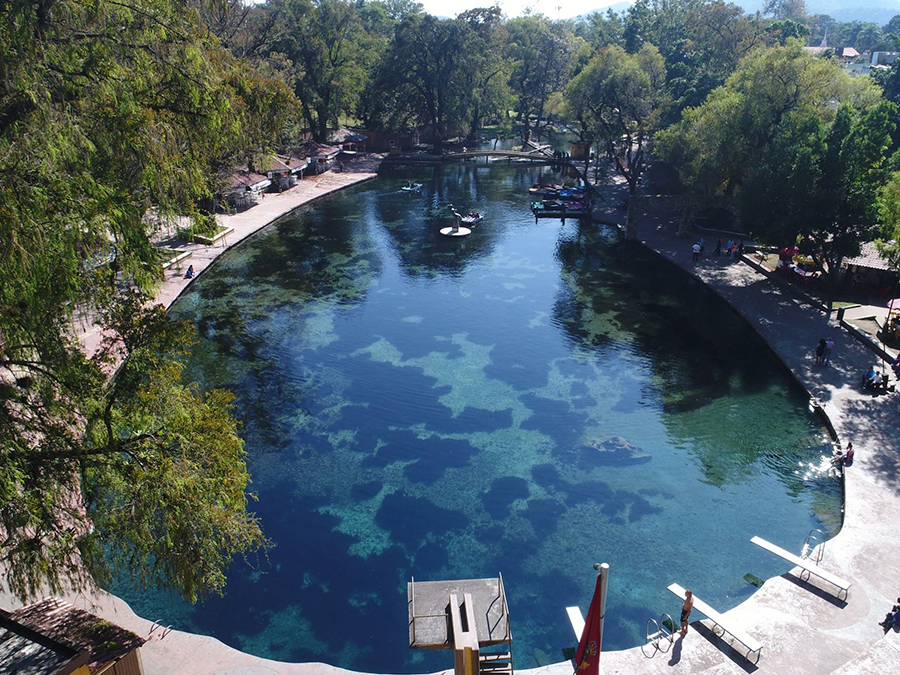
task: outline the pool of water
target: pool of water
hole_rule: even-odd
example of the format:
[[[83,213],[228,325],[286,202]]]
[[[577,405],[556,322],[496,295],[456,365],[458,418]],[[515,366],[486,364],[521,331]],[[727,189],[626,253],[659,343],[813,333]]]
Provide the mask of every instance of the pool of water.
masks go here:
[[[206,634],[253,654],[289,661],[321,661],[357,670],[388,673],[428,672],[453,666],[451,654],[408,649],[406,581],[503,576],[509,598],[517,669],[559,661],[574,641],[564,608],[590,602],[596,561],[611,564],[605,649],[627,648],[642,642],[645,619],[665,611],[677,616],[679,602],[664,589],[676,581],[723,610],[737,604],[754,592],[744,575],[764,578],[787,571],[787,565],[749,543],[755,533],[796,551],[811,527],[835,534],[841,523],[838,481],[818,469],[829,449],[823,431],[784,369],[753,331],[705,287],[638,245],[621,241],[614,230],[585,222],[532,219],[526,189],[548,169],[464,165],[417,174],[397,172],[306,206],[228,253],[177,302],[171,314],[195,322],[200,340],[187,370],[204,386],[233,390],[249,455],[258,514],[273,545],[264,556],[232,564],[226,595],[192,607],[165,595],[114,587],[145,617]],[[486,213],[484,223],[467,239],[450,240],[436,232],[450,223],[446,203]],[[407,178],[426,183],[419,196],[398,190]]]

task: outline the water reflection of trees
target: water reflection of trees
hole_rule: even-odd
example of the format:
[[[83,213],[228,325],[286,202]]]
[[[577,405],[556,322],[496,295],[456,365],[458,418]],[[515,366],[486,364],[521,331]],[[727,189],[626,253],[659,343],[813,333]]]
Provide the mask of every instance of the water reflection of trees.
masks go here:
[[[277,451],[289,445],[299,414],[283,415],[285,401],[295,411],[314,410],[326,398],[315,376],[295,357],[305,345],[307,331],[321,331],[331,315],[364,304],[373,279],[381,274],[382,260],[369,236],[369,229],[359,226],[364,200],[335,197],[301,210],[233,251],[210,273],[199,279],[186,297],[173,308],[173,316],[194,319],[200,341],[188,363],[189,373],[206,387],[222,387],[234,392],[245,428],[242,435],[253,443],[251,447]]]
[[[653,400],[662,409],[661,421],[666,425],[672,443],[688,449],[697,459],[709,484],[744,483],[751,467],[772,450],[771,444],[779,439],[793,448],[812,433],[798,406],[802,399],[765,342],[720,298],[679,269],[635,243],[621,241],[592,223],[582,223],[559,238],[556,254],[563,282],[553,308],[554,321],[577,348],[589,350],[616,345],[643,356],[654,377],[640,394],[644,404]],[[727,399],[734,402],[721,408],[730,414],[705,430],[720,442],[697,442],[698,419],[703,419],[706,407]],[[756,411],[764,417],[753,419],[753,411],[744,409],[744,403],[772,395],[773,388],[781,400],[770,408]],[[804,488],[789,472],[778,472],[784,485],[793,492]],[[735,440],[735,431],[750,426],[754,431]]]
[[[558,181],[560,177],[552,167],[514,167],[487,165],[475,161],[436,167],[393,171],[386,177],[391,180],[381,191],[375,201],[375,211],[378,223],[386,232],[389,245],[396,255],[404,275],[414,278],[444,276],[460,277],[472,266],[492,255],[497,244],[506,232],[501,219],[505,211],[497,207],[512,207],[527,213],[529,206],[528,187],[541,180]],[[467,237],[453,238],[440,235],[438,229],[453,225],[450,203],[460,212],[479,211],[486,214],[486,220]],[[421,182],[425,186],[420,194],[401,193],[400,188],[406,181]]]

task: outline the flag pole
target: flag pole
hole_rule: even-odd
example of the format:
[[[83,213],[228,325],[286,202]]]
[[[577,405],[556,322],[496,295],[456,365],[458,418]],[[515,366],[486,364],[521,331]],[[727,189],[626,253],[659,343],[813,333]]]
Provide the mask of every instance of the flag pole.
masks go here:
[[[609,563],[595,563],[594,568],[599,571],[599,575],[602,579],[601,584],[600,611],[600,640],[598,646],[598,652],[602,652],[602,640],[604,633],[605,616],[608,585]]]

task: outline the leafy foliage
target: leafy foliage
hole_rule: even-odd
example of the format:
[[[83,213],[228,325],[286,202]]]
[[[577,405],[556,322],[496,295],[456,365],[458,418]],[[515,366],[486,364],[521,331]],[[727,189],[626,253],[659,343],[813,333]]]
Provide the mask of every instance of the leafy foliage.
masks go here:
[[[629,54],[619,47],[611,47],[600,51],[572,81],[566,91],[570,113],[578,119],[590,137],[602,139],[607,155],[614,160],[617,170],[628,182],[630,194],[635,194],[646,163],[646,147],[651,135],[655,130],[666,102],[665,83],[665,67],[662,57],[653,45],[644,44],[637,54]]]
[[[225,393],[202,394],[180,383],[180,369],[172,358],[187,346],[184,328],[167,325],[161,311],[143,308],[146,297],[114,291],[127,284],[149,289],[160,274],[150,214],[187,214],[203,220],[197,205],[215,190],[216,167],[265,148],[281,124],[290,95],[282,85],[262,77],[222,48],[191,7],[177,0],[13,0],[0,5],[0,285],[0,547],[10,589],[24,597],[46,584],[51,590],[83,586],[117,571],[172,585],[188,597],[222,589],[225,562],[233,553],[258,547],[262,540],[258,524],[245,508],[246,467]],[[89,324],[98,316],[105,348],[88,358],[75,334],[75,313]],[[128,357],[127,367],[108,385],[114,362]]]

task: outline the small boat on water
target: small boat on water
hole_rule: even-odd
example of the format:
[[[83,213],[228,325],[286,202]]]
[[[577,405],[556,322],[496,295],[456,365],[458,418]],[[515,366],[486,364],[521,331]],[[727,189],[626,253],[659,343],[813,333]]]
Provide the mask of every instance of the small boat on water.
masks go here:
[[[585,194],[585,190],[581,187],[574,187],[570,188],[565,188],[558,190],[555,196],[557,199],[565,201],[583,201]]]
[[[535,184],[529,188],[529,192],[532,196],[555,197],[558,191],[564,188],[564,186],[557,184]]]
[[[479,224],[483,220],[484,216],[477,212],[471,212],[461,218],[461,224],[468,226],[473,226]]]
[[[590,215],[590,208],[583,202],[563,202],[552,200],[533,201],[531,207],[532,211],[536,218],[549,217],[556,218],[579,217]]]
[[[408,180],[405,185],[401,187],[401,191],[408,192],[417,193],[421,191],[423,184],[417,183],[413,183]]]

